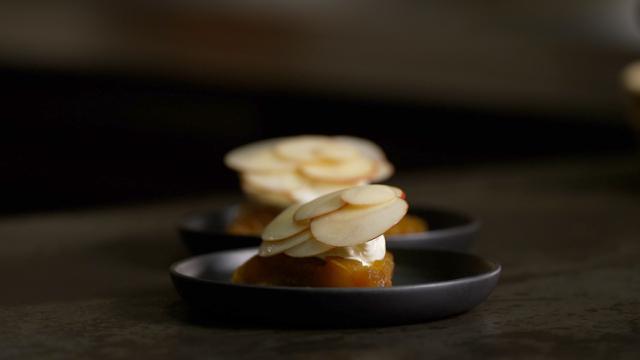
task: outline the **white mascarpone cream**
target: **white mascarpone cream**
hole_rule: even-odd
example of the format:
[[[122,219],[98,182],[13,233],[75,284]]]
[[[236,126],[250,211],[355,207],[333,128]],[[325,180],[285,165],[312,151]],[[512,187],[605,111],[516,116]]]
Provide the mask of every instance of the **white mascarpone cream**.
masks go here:
[[[384,185],[364,185],[334,192],[320,197],[304,204],[296,204],[289,207],[277,216],[264,230],[259,255],[265,257],[283,254],[293,257],[314,257],[324,259],[328,257],[338,257],[355,260],[366,266],[384,258],[386,253],[386,242],[383,234],[403,218],[408,208],[402,190]]]
[[[355,246],[339,247],[334,248],[328,251],[315,256],[324,260],[327,257],[339,257],[359,261],[362,265],[369,266],[376,261],[384,259],[386,252],[386,243],[384,235],[380,236],[367,242]]]
[[[383,181],[393,173],[393,167],[388,161],[383,151],[373,142],[360,138],[345,136],[303,135],[265,140],[243,146],[233,150],[225,156],[225,165],[239,172],[242,190],[253,200],[270,205],[284,208],[292,204],[310,201],[318,197],[338,190],[369,183]]]

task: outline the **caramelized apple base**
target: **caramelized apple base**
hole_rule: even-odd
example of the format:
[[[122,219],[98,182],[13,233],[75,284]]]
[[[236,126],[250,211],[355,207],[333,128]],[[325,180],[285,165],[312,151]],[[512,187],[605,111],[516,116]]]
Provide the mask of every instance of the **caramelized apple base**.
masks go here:
[[[235,271],[232,278],[232,283],[260,285],[314,287],[391,287],[394,264],[392,253],[387,252],[383,259],[373,262],[370,266],[366,266],[357,261],[338,257],[328,257],[324,260],[319,258],[295,258],[282,254],[270,257],[254,256]]]
[[[227,225],[226,232],[232,235],[253,236],[260,236],[264,229],[283,209],[281,208],[255,203],[244,203],[239,207],[238,212],[234,219]]]
[[[402,220],[385,232],[385,236],[399,235],[406,234],[424,232],[428,230],[428,226],[427,222],[423,219],[415,215],[407,214]]]

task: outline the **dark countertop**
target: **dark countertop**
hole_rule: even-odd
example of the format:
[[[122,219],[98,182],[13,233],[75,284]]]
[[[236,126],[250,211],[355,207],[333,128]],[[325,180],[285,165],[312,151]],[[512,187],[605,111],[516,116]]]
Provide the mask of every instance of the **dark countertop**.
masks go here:
[[[474,251],[502,263],[504,270],[501,282],[488,301],[470,312],[448,319],[417,325],[364,329],[320,330],[263,329],[192,321],[170,282],[167,271],[169,264],[187,255],[176,237],[175,222],[188,211],[211,208],[234,201],[234,197],[212,197],[132,206],[0,218],[0,280],[4,289],[0,298],[0,358],[95,358],[215,358],[299,357],[307,359],[348,358],[415,358],[427,355],[434,358],[536,358],[557,357],[580,358],[637,358],[640,348],[640,160],[628,156],[537,161],[434,170],[429,172],[399,174],[393,183],[405,188],[412,203],[436,204],[464,210],[482,218],[484,226]]]

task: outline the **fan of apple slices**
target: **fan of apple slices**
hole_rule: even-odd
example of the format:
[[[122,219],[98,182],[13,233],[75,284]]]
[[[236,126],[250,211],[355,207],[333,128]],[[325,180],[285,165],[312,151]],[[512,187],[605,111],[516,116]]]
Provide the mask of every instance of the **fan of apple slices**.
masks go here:
[[[259,251],[260,256],[266,257],[283,253],[292,257],[307,257],[316,256],[329,251],[336,247],[348,247],[365,243],[380,236],[402,219],[409,208],[402,190],[394,187],[383,185],[364,185],[334,192],[320,197],[307,203],[292,205],[279,214],[264,230]]]
[[[287,206],[293,203],[307,201],[322,195],[346,188],[384,180],[392,175],[393,167],[386,159],[383,151],[373,142],[361,138],[346,136],[337,136],[303,135],[265,140],[240,147],[229,152],[225,157],[226,165],[239,172],[243,191],[260,201],[279,206]]]

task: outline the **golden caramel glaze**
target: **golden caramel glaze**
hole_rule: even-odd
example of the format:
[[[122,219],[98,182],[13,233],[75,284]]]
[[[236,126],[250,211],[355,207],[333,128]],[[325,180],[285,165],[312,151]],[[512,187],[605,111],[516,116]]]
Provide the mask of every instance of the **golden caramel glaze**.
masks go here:
[[[266,205],[251,203],[245,203],[240,206],[237,215],[227,227],[226,232],[232,235],[255,236],[260,236],[265,228],[283,209]]]
[[[235,271],[232,278],[232,283],[245,284],[280,286],[315,287],[391,287],[394,264],[392,253],[387,252],[384,259],[373,262],[370,266],[366,266],[355,260],[345,259],[337,257],[327,257],[325,260],[313,257],[305,258],[295,258],[282,254],[270,257],[254,256]]]
[[[385,236],[400,235],[413,233],[424,232],[428,230],[428,225],[426,221],[418,216],[407,214],[403,219],[391,228],[385,233]]]

